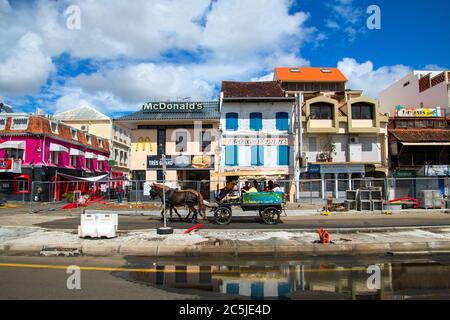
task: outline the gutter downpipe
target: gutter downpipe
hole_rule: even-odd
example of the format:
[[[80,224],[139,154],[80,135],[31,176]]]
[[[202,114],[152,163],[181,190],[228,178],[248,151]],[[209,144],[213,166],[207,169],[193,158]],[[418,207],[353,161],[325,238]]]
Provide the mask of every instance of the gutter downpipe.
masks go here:
[[[296,196],[296,202],[299,203],[300,201],[300,183],[301,167],[300,162],[302,159],[302,144],[303,146],[302,133],[303,129],[302,128],[302,113],[303,97],[303,93],[296,93],[297,108],[296,109],[298,116],[297,115],[298,121],[298,141],[297,152],[296,163],[297,169],[295,174]]]

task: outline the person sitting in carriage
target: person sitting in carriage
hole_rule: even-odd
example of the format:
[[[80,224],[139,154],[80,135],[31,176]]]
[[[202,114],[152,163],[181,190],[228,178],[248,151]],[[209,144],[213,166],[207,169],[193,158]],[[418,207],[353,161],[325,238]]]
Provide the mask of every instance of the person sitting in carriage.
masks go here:
[[[232,181],[229,181],[224,188],[220,189],[219,192],[216,197],[216,201],[221,201],[229,194],[235,189],[236,183]]]

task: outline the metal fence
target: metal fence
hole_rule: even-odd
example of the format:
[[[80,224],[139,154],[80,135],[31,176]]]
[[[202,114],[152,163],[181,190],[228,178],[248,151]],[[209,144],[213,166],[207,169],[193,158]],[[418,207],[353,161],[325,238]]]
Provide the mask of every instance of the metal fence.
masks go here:
[[[400,198],[417,198],[420,190],[432,190],[439,191],[442,198],[449,196],[449,182],[448,177],[390,178],[373,178],[347,179],[301,180],[299,183],[298,198],[300,203],[305,203],[316,204],[323,203],[323,200],[329,197],[335,198],[337,202],[344,202],[347,190],[356,190],[362,187],[381,187],[383,200],[392,200]]]
[[[146,188],[153,183],[160,183],[160,181],[107,181],[95,182],[73,181],[43,182],[33,181],[30,185],[28,181],[17,180],[0,181],[0,198],[8,201],[29,202],[30,212],[57,210],[68,204],[73,204],[76,208],[89,198],[89,202],[118,202],[121,194],[123,203],[136,204],[161,204],[160,199],[151,199]],[[337,202],[344,202],[347,190],[355,190],[362,187],[381,187],[383,200],[390,200],[407,197],[417,198],[420,190],[434,190],[439,192],[443,198],[449,195],[449,184],[448,177],[428,177],[426,178],[373,178],[349,179],[300,180],[298,184],[294,181],[288,180],[273,180],[285,193],[287,201],[318,205],[323,204],[325,199],[332,197]],[[213,201],[221,188],[225,187],[227,181],[223,178],[215,180],[191,181],[166,181],[167,185],[183,190],[192,189],[201,193],[205,200]],[[252,184],[254,180],[238,180],[235,192],[239,192],[246,181]],[[263,191],[268,184],[268,180],[258,180],[258,191]],[[119,195],[118,190],[124,190]]]

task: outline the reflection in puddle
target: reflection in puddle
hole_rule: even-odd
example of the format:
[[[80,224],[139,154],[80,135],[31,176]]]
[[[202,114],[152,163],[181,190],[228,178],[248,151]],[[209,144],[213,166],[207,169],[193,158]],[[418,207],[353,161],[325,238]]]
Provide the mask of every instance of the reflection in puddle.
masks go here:
[[[434,263],[384,263],[378,265],[380,269],[380,289],[373,289],[366,284],[370,276],[365,265],[354,266],[330,264],[324,265],[305,265],[301,264],[266,267],[212,265],[208,266],[188,265],[163,265],[133,264],[132,268],[146,268],[144,272],[116,272],[117,276],[125,278],[130,281],[157,286],[177,291],[188,289],[196,289],[206,293],[214,293],[225,294],[231,298],[254,299],[398,299],[421,298],[441,298],[450,296],[450,266]]]

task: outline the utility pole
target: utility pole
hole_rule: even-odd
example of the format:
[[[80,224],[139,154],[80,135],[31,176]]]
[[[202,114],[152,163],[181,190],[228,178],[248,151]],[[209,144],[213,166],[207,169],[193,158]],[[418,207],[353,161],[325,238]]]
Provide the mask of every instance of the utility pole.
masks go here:
[[[164,234],[173,234],[173,228],[169,227],[167,227],[166,210],[166,191],[165,187],[166,179],[166,169],[167,171],[166,164],[166,156],[164,153],[161,157],[162,164],[163,182],[163,216],[164,226],[157,229],[157,234],[163,235]]]

